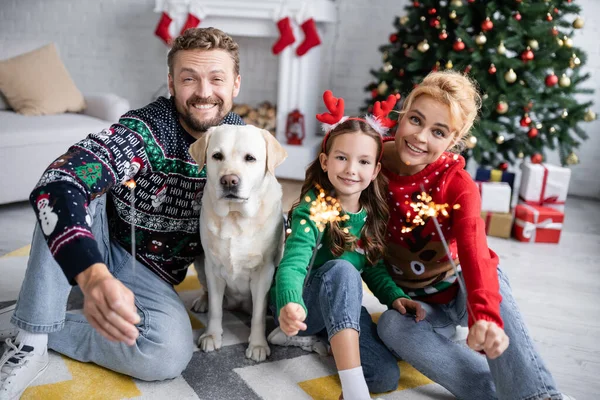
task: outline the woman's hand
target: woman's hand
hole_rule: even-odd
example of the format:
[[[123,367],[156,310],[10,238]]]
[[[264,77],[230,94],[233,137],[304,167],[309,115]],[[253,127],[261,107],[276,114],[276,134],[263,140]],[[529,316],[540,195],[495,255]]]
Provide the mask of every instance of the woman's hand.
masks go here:
[[[500,356],[509,346],[509,338],[504,331],[493,322],[482,320],[477,320],[469,330],[469,334],[467,338],[467,343],[470,348],[476,351],[483,351],[489,359],[494,359]]]
[[[284,306],[280,309],[279,320],[280,327],[283,332],[288,336],[294,336],[298,334],[299,330],[306,330],[307,328],[306,324],[303,322],[306,318],[306,314],[304,308],[300,304],[291,302]]]
[[[415,315],[416,323],[424,319],[426,315],[426,311],[425,311],[420,303],[416,301],[410,299],[404,298],[398,298],[393,302],[392,307],[399,312],[404,315],[408,311]]]

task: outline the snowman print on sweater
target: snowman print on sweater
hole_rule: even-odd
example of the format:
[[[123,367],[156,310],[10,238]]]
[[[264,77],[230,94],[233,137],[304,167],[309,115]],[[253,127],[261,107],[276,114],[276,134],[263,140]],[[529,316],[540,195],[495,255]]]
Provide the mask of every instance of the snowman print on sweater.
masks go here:
[[[42,192],[38,197],[36,201],[36,205],[38,210],[38,216],[43,233],[48,236],[53,232],[57,224],[58,220],[58,215],[53,212],[53,207],[49,203],[50,198],[49,194]]]

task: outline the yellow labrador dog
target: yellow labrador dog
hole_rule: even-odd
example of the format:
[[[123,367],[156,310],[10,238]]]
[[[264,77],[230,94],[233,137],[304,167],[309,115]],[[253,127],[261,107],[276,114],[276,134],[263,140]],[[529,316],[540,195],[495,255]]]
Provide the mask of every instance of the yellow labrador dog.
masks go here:
[[[201,241],[204,251],[204,269],[200,265],[203,260],[196,260],[196,267],[203,292],[193,305],[194,311],[204,312],[208,309],[209,314],[207,331],[200,337],[198,344],[203,351],[208,352],[219,349],[222,345],[222,316],[223,304],[228,309],[241,309],[251,314],[251,331],[245,357],[262,362],[270,353],[265,334],[267,294],[272,282],[275,266],[281,260],[284,236],[282,212],[282,189],[274,175],[274,169],[286,159],[287,153],[275,138],[268,131],[249,125],[221,125],[210,129],[190,147],[190,153],[200,167],[206,163],[207,180],[202,199],[200,226]]]

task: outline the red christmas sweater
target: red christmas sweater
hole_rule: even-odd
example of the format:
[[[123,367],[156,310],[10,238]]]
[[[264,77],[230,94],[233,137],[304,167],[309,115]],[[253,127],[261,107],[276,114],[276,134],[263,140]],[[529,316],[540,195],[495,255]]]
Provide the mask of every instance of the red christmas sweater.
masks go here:
[[[385,258],[388,271],[396,283],[407,295],[418,300],[431,303],[447,303],[456,296],[458,289],[456,277],[432,219],[426,220],[425,224],[403,233],[401,228],[412,226],[407,220],[407,212],[415,213],[409,203],[420,201],[416,198],[421,192],[421,184],[436,204],[448,204],[449,216],[445,217],[440,214],[438,220],[449,247],[453,259],[462,271],[467,290],[467,298],[476,319],[491,321],[503,328],[499,307],[501,299],[497,272],[498,256],[488,248],[484,222],[480,216],[481,202],[479,191],[474,181],[464,169],[465,161],[461,156],[446,152],[435,162],[426,166],[422,171],[410,176],[401,176],[394,173],[391,168],[386,168],[386,161],[390,167],[395,160],[395,146],[392,137],[384,145],[383,171],[389,180],[388,200],[390,212],[390,219],[388,227],[388,248]],[[469,314],[469,327],[475,322]],[[461,205],[457,210],[451,208],[456,204]]]

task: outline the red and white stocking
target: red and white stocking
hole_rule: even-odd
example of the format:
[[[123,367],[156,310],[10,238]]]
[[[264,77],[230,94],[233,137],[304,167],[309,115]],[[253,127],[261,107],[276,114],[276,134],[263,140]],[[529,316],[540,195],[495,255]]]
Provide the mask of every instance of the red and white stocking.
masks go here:
[[[294,36],[289,17],[284,17],[277,22],[277,26],[280,33],[280,37],[277,41],[272,47],[272,53],[275,55],[279,54],[282,51],[288,46],[295,42],[295,36]]]
[[[321,44],[320,36],[317,30],[315,22],[313,18],[309,18],[303,23],[302,23],[301,27],[305,35],[305,39],[296,50],[297,56],[302,56],[308,52],[312,48]]]
[[[172,21],[171,17],[166,13],[168,12],[163,11],[160,19],[155,31],[155,35],[162,39],[166,45],[171,46],[172,38],[169,32],[169,28]]]

